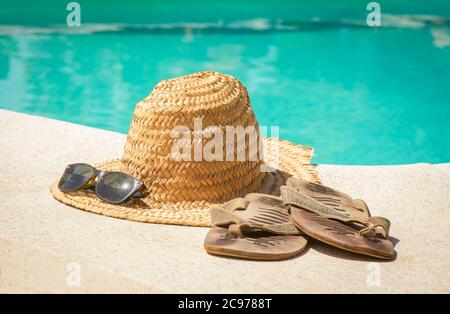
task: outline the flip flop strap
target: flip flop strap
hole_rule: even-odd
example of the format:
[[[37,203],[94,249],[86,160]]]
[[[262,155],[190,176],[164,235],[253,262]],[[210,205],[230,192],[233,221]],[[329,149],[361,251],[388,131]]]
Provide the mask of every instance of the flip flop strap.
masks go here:
[[[365,237],[370,238],[375,237],[376,234],[380,234],[384,237],[387,238],[389,234],[390,226],[390,221],[384,217],[374,216],[375,217],[370,217],[368,223],[367,221],[367,226],[359,231],[359,234]]]
[[[249,203],[249,201],[248,201],[243,198],[239,197],[240,198],[235,198],[223,204],[222,207],[223,209],[231,211],[231,212],[237,210],[245,210],[247,207]]]
[[[239,217],[239,216],[228,210],[220,207],[213,207],[208,211],[210,211],[212,224],[214,225],[221,226],[233,224],[241,224],[245,223],[245,221]]]
[[[246,222],[233,212],[236,210],[245,210],[247,207],[249,202],[242,198],[235,198],[230,201],[223,204],[219,206],[217,205],[210,208],[211,219],[213,225],[218,225],[220,226],[232,224],[241,224]]]
[[[359,231],[361,235],[368,238],[373,237],[377,234],[381,234],[384,238],[389,235],[390,221],[383,217],[368,217],[364,219],[360,217],[353,217],[347,213],[340,212],[292,188],[285,186],[280,187],[281,197],[284,203],[284,204],[298,207],[312,212],[324,217],[337,220],[343,222],[356,222],[366,226]]]
[[[254,232],[258,232],[258,231],[271,233],[279,235],[296,235],[300,234],[299,230],[295,226],[295,225],[291,223],[272,225],[259,225],[251,223],[244,223],[240,224],[233,224],[229,225],[228,230],[229,233],[236,237],[244,237],[250,233]]]
[[[281,186],[280,189],[281,193],[281,197],[285,205],[291,205],[302,208],[315,213],[319,215],[327,218],[331,218],[346,222],[349,222],[353,220],[348,213],[344,213],[336,210],[316,200],[309,196],[299,192],[295,189],[285,186]],[[356,221],[361,223],[365,223],[368,221]]]
[[[229,232],[237,236],[243,236],[243,234],[252,232],[261,231],[282,235],[296,235],[301,233],[295,226],[293,223],[267,224],[258,224],[249,222],[244,220],[233,212],[236,210],[242,210],[247,208],[249,202],[242,198],[236,198],[222,205],[222,207],[216,206],[210,209],[212,224],[219,226],[229,226]]]

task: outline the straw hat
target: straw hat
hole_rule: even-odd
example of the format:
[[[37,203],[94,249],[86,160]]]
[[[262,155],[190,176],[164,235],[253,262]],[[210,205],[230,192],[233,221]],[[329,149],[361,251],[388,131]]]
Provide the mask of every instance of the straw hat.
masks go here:
[[[259,137],[259,127],[252,110],[246,89],[240,82],[231,76],[215,72],[198,72],[190,75],[163,81],[157,84],[151,94],[137,104],[127,138],[122,158],[97,164],[96,167],[103,170],[120,170],[144,182],[150,193],[146,198],[119,205],[110,204],[98,199],[92,191],[88,190],[69,193],[64,193],[58,189],[56,181],[51,187],[51,192],[56,199],[68,205],[91,212],[108,216],[136,221],[197,226],[210,226],[210,216],[208,210],[211,206],[251,192],[257,192],[279,195],[279,187],[285,184],[287,177],[295,176],[314,182],[318,182],[318,177],[310,161],[313,149],[274,138],[258,138],[257,143],[263,145],[266,152],[273,150],[274,154],[265,154],[263,158],[255,158],[255,151],[251,152],[251,145],[255,143],[249,136],[236,140],[222,147],[222,160],[217,147],[210,150],[214,158],[206,156],[196,156],[195,148],[202,153],[206,148],[213,135],[225,138],[230,126],[247,128],[253,126]],[[268,172],[260,171],[268,158],[279,167]],[[185,134],[193,141],[181,142],[190,145],[179,151],[174,149]],[[247,154],[244,160],[237,158],[242,149]],[[209,126],[213,133],[204,136]],[[200,131],[195,125],[200,121],[201,125]],[[229,148],[232,154],[226,155]]]

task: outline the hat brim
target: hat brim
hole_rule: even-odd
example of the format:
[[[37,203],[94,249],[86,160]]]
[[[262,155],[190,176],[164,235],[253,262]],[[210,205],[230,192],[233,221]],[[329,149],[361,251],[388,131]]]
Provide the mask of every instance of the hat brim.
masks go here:
[[[209,227],[211,225],[210,216],[208,209],[216,204],[204,201],[163,204],[157,208],[150,207],[141,200],[137,199],[125,204],[116,205],[107,203],[101,200],[90,190],[86,190],[68,193],[61,192],[58,187],[58,180],[51,185],[50,190],[55,199],[67,205],[86,211],[111,217],[141,222]],[[312,148],[273,138],[267,139],[266,137],[263,141],[263,145],[277,145],[278,149],[278,168],[270,172],[266,172],[263,181],[259,188],[252,192],[268,194],[278,196],[280,195],[279,187],[285,184],[286,180],[292,176],[298,177],[308,181],[318,183],[319,179],[315,168],[311,163],[313,152]],[[98,169],[109,171],[119,171],[120,159],[100,163],[95,165]]]

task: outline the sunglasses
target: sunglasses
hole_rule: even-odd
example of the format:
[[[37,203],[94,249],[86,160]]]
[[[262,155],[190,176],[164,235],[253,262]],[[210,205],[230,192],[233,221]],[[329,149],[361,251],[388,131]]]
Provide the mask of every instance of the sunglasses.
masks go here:
[[[144,192],[146,188],[144,184],[140,181],[131,176],[121,172],[113,171],[105,171],[99,170],[89,164],[81,163],[76,163],[67,166],[58,184],[58,188],[64,192],[68,192],[77,191],[85,189],[90,189],[94,190],[97,196],[104,201],[113,204],[119,204],[128,201],[132,198],[137,198],[146,196],[148,193]]]

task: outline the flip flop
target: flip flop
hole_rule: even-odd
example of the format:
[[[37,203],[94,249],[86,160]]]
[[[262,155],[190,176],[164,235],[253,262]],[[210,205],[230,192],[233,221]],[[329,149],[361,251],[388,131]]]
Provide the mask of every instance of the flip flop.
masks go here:
[[[278,260],[290,258],[300,254],[306,248],[307,240],[295,226],[290,216],[288,207],[284,205],[280,198],[258,193],[251,193],[242,198],[237,198],[221,206],[210,209],[213,226],[206,236],[204,247],[209,254],[249,259],[264,260]]]
[[[323,217],[337,220],[346,223],[351,223],[360,228],[359,232],[362,236],[370,238],[379,235],[385,238],[389,236],[390,221],[383,217],[376,216],[372,217],[366,203],[362,200],[358,199],[353,199],[346,194],[329,187],[309,182],[295,177],[292,177],[287,180],[286,185],[280,188],[282,198],[285,205],[292,205],[315,213]]]
[[[323,217],[303,209],[291,207],[291,215],[297,227],[306,234],[315,239],[335,247],[345,250],[382,259],[392,259],[395,255],[393,244],[389,240],[375,237],[369,238],[361,236],[358,230],[353,227],[331,219]]]
[[[306,234],[320,241],[339,248],[345,250],[382,259],[392,259],[395,255],[393,244],[387,238],[389,231],[390,221],[383,217],[371,217],[365,201],[355,200],[343,193],[328,187],[310,183],[300,179],[292,178],[280,189],[284,204],[290,205],[291,216],[296,226]]]

